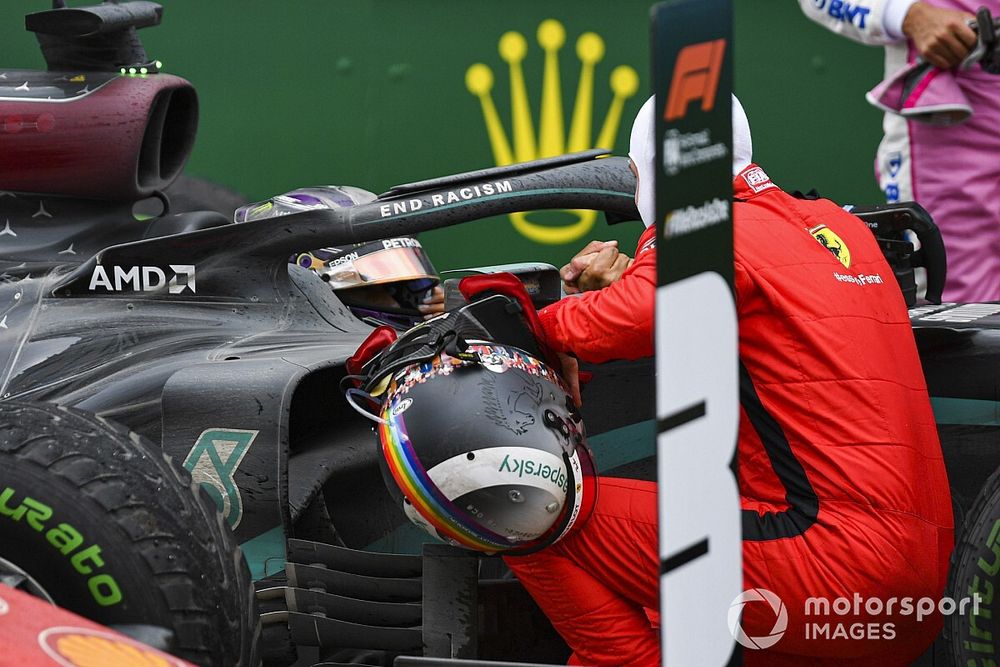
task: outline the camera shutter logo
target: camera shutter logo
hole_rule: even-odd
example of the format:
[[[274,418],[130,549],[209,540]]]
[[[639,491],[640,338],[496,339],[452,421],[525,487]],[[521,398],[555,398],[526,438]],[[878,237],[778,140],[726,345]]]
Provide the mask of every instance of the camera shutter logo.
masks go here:
[[[738,643],[745,647],[752,649],[766,649],[774,645],[781,639],[785,632],[788,624],[787,610],[784,604],[776,594],[768,590],[760,588],[755,588],[744,591],[734,599],[730,606],[727,618],[730,631]],[[744,631],[741,624],[743,608],[747,603],[764,603],[768,604],[775,617],[775,622],[769,633],[763,636],[750,637]]]

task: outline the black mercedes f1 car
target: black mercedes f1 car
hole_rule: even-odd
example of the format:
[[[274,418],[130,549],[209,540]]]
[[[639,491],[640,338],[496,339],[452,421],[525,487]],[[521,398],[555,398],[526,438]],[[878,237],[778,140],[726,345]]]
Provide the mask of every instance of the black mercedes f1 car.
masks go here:
[[[370,425],[347,405],[339,389],[347,361],[370,332],[312,272],[287,262],[296,251],[416,233],[512,212],[550,208],[602,210],[610,221],[636,219],[633,178],[624,160],[595,151],[396,186],[370,203],[342,209],[322,209],[240,224],[209,209],[177,211],[163,191],[181,174],[197,125],[197,96],[186,80],[157,72],[135,35],[134,29],[159,22],[162,9],[152,2],[129,2],[32,13],[25,24],[37,34],[50,67],[48,72],[7,71],[0,81],[0,121],[6,129],[0,154],[0,492],[0,580],[118,629],[139,625],[166,628],[172,652],[199,664],[308,664],[308,660],[381,663],[399,655],[561,661],[568,652],[521,587],[493,560],[424,541],[384,489]],[[1000,304],[938,304],[914,306],[911,316],[936,412],[959,517],[968,514],[953,568],[954,590],[987,592],[1000,575],[1000,478],[991,474],[1000,465]],[[584,417],[601,472],[644,477],[654,474],[653,369],[648,361],[598,365],[585,394]],[[879,237],[907,293],[917,256],[902,238],[903,229],[914,229],[924,242],[931,298],[943,279],[930,218],[913,205],[857,211]],[[981,614],[948,628],[955,656],[995,656],[994,615]],[[558,298],[559,282],[553,268],[530,266],[537,302]],[[134,202],[152,197],[162,202],[160,214],[136,219]]]

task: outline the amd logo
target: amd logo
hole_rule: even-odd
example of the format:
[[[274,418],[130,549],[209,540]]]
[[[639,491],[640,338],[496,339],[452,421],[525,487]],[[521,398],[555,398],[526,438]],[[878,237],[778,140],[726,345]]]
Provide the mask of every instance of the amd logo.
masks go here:
[[[138,292],[159,292],[166,286],[170,294],[181,294],[188,288],[192,294],[196,292],[195,273],[195,265],[169,265],[169,269],[175,274],[168,280],[164,270],[155,266],[139,266],[125,267],[117,266],[105,267],[98,264],[93,271],[89,286],[89,291],[98,291],[99,288],[111,292],[133,291]]]

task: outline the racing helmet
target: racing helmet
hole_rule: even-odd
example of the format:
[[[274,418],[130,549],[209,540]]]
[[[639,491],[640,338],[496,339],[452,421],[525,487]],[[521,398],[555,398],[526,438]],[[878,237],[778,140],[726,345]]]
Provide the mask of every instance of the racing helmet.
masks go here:
[[[545,363],[522,349],[487,341],[462,341],[447,346],[429,360],[407,364],[376,381],[372,391],[381,399],[380,422],[377,428],[383,479],[410,521],[440,540],[479,552],[523,555],[550,546],[586,520],[596,499],[597,479],[582,420],[561,378]],[[411,335],[402,337],[391,346],[405,350],[414,346]],[[425,324],[412,332],[428,328]]]
[[[418,240],[410,237],[396,237],[342,247],[329,247],[298,254],[293,261],[299,266],[312,270],[331,286],[341,300],[362,320],[372,320],[406,330],[423,320],[418,307],[440,282],[435,269]]]
[[[275,196],[263,201],[242,206],[235,211],[234,222],[241,223],[293,214],[309,210],[346,208],[373,201],[378,197],[373,192],[351,186],[317,186],[297,189],[284,194]]]
[[[360,319],[376,325],[385,324],[405,330],[422,321],[422,315],[418,308],[439,282],[436,271],[419,242],[412,237],[399,237],[341,247],[330,247],[299,253],[290,258],[291,263],[313,271],[329,284],[344,304]],[[237,223],[277,217],[314,209],[344,208],[375,201],[376,195],[366,190],[349,186],[319,186],[299,189],[237,209],[234,218]]]

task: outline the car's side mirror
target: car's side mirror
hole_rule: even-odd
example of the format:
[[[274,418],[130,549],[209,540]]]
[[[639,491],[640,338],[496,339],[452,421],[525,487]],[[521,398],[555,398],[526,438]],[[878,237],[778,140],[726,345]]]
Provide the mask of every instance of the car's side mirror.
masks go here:
[[[558,301],[562,296],[562,285],[558,270],[555,266],[546,263],[534,262],[518,263],[456,270],[443,272],[449,274],[457,274],[462,277],[448,278],[443,281],[443,287],[445,294],[445,310],[451,310],[464,306],[467,302],[459,290],[460,278],[472,274],[509,273],[514,274],[522,283],[537,310]]]
[[[853,208],[851,213],[862,219],[873,233],[894,272],[902,290],[908,307],[916,304],[916,285],[914,274],[914,267],[924,267],[927,273],[926,301],[940,305],[946,276],[947,264],[945,250],[940,231],[928,212],[916,202],[897,203]],[[913,231],[921,247],[915,251],[913,244],[903,236],[906,230]]]

